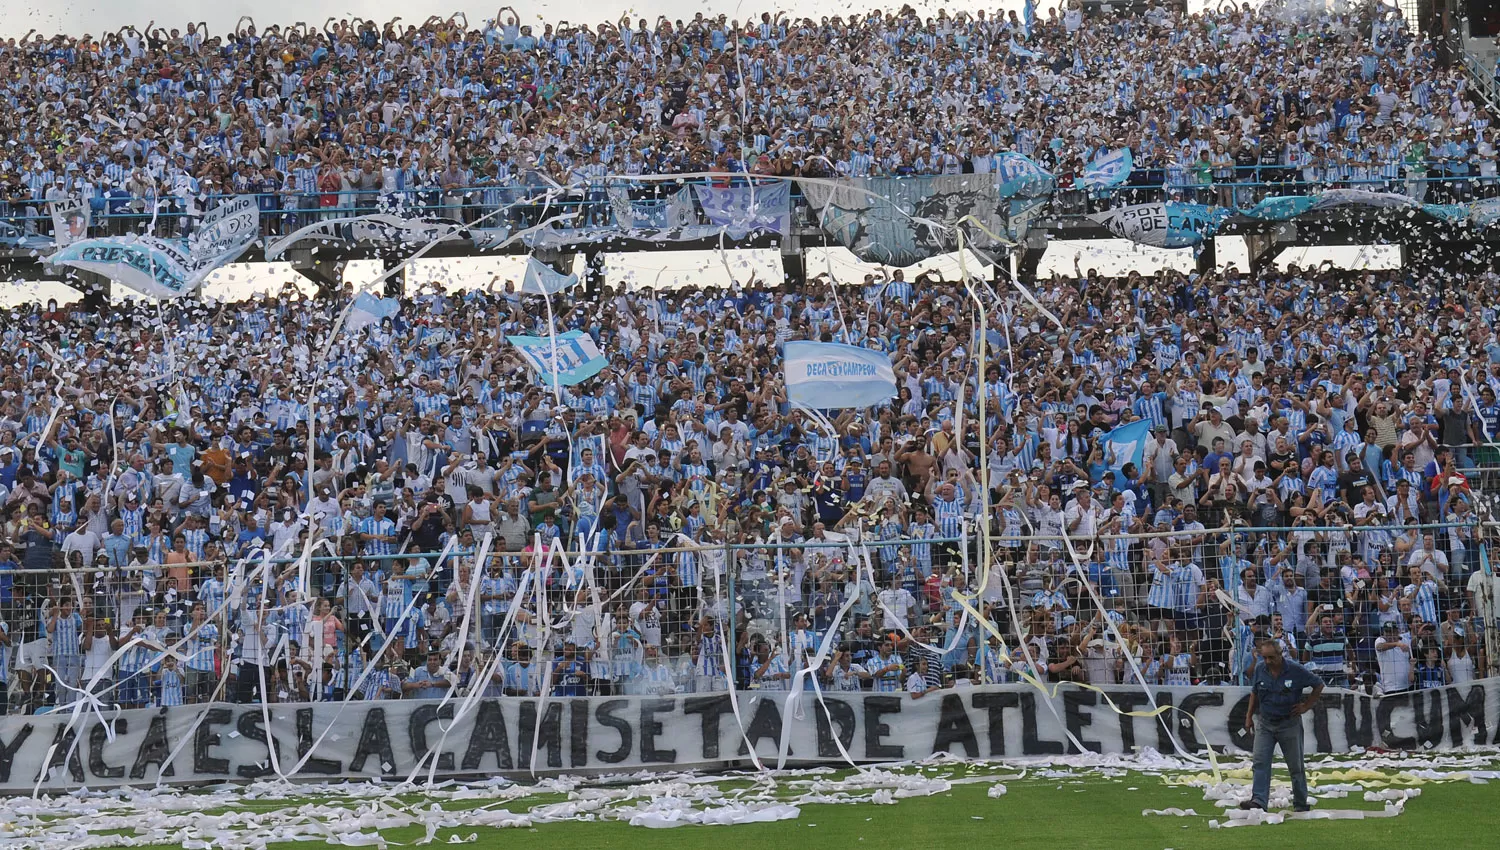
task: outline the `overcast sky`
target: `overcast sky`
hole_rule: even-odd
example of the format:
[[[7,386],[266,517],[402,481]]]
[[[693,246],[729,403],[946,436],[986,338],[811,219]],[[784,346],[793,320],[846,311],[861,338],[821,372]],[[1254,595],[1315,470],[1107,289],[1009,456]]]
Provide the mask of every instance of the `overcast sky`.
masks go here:
[[[330,15],[338,17],[358,16],[383,22],[398,14],[406,21],[418,23],[430,14],[448,15],[462,10],[473,25],[492,16],[500,4],[465,0],[429,0],[420,4],[404,0],[220,0],[210,3],[175,0],[0,0],[0,34],[18,37],[33,27],[44,33],[94,34],[131,24],[142,26],[153,19],[161,26],[182,28],[187,21],[207,21],[211,33],[226,33],[243,14],[254,15],[257,25],[303,21],[320,26]],[[595,23],[630,11],[633,17],[664,15],[674,19],[688,19],[698,12],[741,19],[771,9],[788,9],[798,15],[828,15],[867,11],[873,8],[901,8],[899,0],[743,0],[742,4],[729,0],[593,0],[587,3],[553,2],[512,3],[523,18]],[[934,2],[930,0],[905,0],[905,4],[934,15],[939,10],[1021,8],[1022,0],[998,0],[994,2]],[[1054,5],[1054,0],[1039,0],[1040,9]]]

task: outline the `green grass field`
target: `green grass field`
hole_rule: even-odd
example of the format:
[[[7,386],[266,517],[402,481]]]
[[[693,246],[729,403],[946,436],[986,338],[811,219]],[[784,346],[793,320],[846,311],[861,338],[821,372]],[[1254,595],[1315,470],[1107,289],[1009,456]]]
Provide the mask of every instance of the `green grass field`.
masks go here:
[[[702,847],[713,841],[741,850],[782,848],[846,850],[852,846],[879,848],[959,848],[997,845],[1004,848],[1213,848],[1219,850],[1266,847],[1413,846],[1452,848],[1495,847],[1500,829],[1500,794],[1494,786],[1459,783],[1425,786],[1423,796],[1409,802],[1405,813],[1395,818],[1297,822],[1271,826],[1210,829],[1207,818],[1142,817],[1142,809],[1189,808],[1221,818],[1220,810],[1204,801],[1200,789],[1164,786],[1158,777],[1133,776],[1117,781],[1090,780],[1075,784],[1033,780],[1006,783],[1009,792],[999,800],[986,797],[988,785],[961,785],[944,795],[903,800],[894,805],[813,805],[804,807],[800,820],[724,827],[685,827],[652,831],[616,823],[548,824],[520,836],[513,831],[480,835],[480,847],[577,848],[624,848],[646,844],[654,850]],[[1348,799],[1329,803],[1340,808],[1380,809],[1378,804]]]
[[[646,829],[607,816],[502,829],[465,824],[436,830],[433,844],[448,844],[450,839],[478,848],[699,848],[718,841],[739,850],[758,848],[957,848],[997,842],[1007,850],[1022,848],[1261,848],[1268,844],[1304,847],[1355,846],[1493,847],[1500,843],[1500,784],[1475,784],[1466,779],[1423,783],[1421,796],[1407,800],[1403,814],[1384,818],[1296,821],[1275,825],[1212,829],[1210,819],[1226,820],[1224,810],[1205,799],[1202,787],[1172,784],[1166,776],[1133,772],[1076,770],[1064,777],[1044,777],[1034,768],[1023,778],[1014,778],[1020,769],[999,765],[923,767],[921,775],[954,781],[949,791],[897,800],[892,806],[865,801],[839,804],[802,803],[799,818],[768,823]],[[277,799],[249,799],[223,807],[203,806],[204,815],[232,813],[284,823],[292,810],[325,821],[332,834],[374,836],[376,830],[358,823],[358,813],[376,810],[372,800],[321,793]],[[459,800],[440,794],[405,794],[387,799],[384,811],[408,812],[437,805],[461,822],[465,811],[483,809],[522,813],[586,798],[600,789],[620,795],[630,786],[582,786],[573,793],[542,792],[499,803],[488,794]],[[779,780],[774,797],[795,802],[813,779],[837,780],[852,775],[846,771]],[[392,846],[421,844],[428,836],[424,825],[378,829],[380,838]],[[1317,809],[1380,811],[1384,804],[1365,801],[1357,790],[1344,798],[1324,800]],[[711,784],[729,797],[755,794],[750,778],[731,778]],[[93,836],[120,835],[122,845],[142,846],[143,833],[128,829],[103,829]],[[1143,809],[1194,809],[1198,817],[1142,816]],[[243,823],[229,848],[251,838],[258,830]],[[314,814],[317,807],[349,807],[349,817]],[[169,809],[193,819],[192,804],[180,797]],[[1008,789],[1004,796],[992,799],[987,793],[998,778]],[[269,845],[278,848],[319,846],[317,840]],[[1313,785],[1342,781],[1313,773]],[[21,846],[51,847],[34,832],[33,841]],[[649,793],[621,805],[649,802]],[[128,805],[116,805],[114,814],[129,813]],[[144,846],[182,847],[182,842]],[[905,767],[903,774],[916,774],[919,768]]]

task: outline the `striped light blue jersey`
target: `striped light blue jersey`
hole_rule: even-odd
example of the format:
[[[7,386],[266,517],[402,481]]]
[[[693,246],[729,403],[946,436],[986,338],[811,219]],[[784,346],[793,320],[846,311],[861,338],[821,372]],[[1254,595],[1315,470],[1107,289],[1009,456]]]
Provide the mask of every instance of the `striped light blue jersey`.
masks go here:
[[[81,646],[80,641],[83,624],[82,616],[75,611],[67,615],[59,615],[50,631],[54,658],[60,659],[67,658],[76,658],[81,656]]]

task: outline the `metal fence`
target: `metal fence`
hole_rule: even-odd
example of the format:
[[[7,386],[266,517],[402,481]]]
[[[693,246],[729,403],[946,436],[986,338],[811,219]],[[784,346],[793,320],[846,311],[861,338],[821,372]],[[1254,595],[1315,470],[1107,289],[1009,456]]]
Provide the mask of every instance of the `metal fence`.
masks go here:
[[[1127,535],[964,534],[963,538],[875,539],[843,536],[695,546],[685,539],[614,552],[579,552],[540,543],[522,552],[448,550],[390,555],[273,557],[264,553],[234,562],[12,572],[3,600],[11,649],[4,659],[12,713],[70,704],[84,691],[125,707],[225,699],[244,702],[400,698],[448,686],[498,695],[630,694],[786,688],[800,669],[830,688],[901,690],[920,672],[936,687],[958,681],[1001,683],[1025,678],[1183,685],[1237,683],[1250,668],[1255,639],[1275,636],[1337,685],[1388,675],[1377,645],[1388,622],[1403,636],[1413,672],[1435,647],[1449,678],[1483,674],[1498,662],[1492,580],[1470,595],[1471,574],[1493,575],[1485,551],[1497,534],[1493,523],[1400,526],[1180,527]],[[421,668],[442,670],[448,685],[435,686]]]
[[[1500,176],[1484,175],[1468,160],[1431,160],[1420,162],[1367,163],[1359,172],[1347,172],[1311,167],[1263,165],[1197,169],[1189,167],[1137,168],[1119,187],[1086,189],[1063,182],[1035,214],[1066,219],[1128,204],[1177,200],[1244,209],[1267,196],[1312,194],[1332,189],[1359,189],[1406,194],[1425,203],[1459,203],[1500,195]],[[448,188],[432,185],[386,193],[375,189],[333,192],[246,192],[258,199],[264,236],[282,235],[322,219],[381,212],[470,223],[508,206],[505,216],[486,220],[485,227],[528,227],[538,223],[551,180],[520,180]],[[92,198],[91,236],[123,235],[153,229],[155,236],[186,236],[201,214],[230,195],[204,194],[191,198],[167,195],[141,197],[123,195]],[[549,215],[574,214],[577,226],[615,226],[620,224],[610,203],[610,192],[623,190],[634,203],[666,204],[666,197],[684,186],[712,182],[698,177],[664,182],[611,178],[573,186],[546,202]],[[53,225],[44,199],[0,200],[0,220],[14,228],[11,242],[29,234],[49,235]],[[801,221],[811,221],[805,199],[794,184],[793,205]],[[752,175],[726,175],[717,182],[742,184]],[[914,175],[895,179],[918,181],[932,177]]]

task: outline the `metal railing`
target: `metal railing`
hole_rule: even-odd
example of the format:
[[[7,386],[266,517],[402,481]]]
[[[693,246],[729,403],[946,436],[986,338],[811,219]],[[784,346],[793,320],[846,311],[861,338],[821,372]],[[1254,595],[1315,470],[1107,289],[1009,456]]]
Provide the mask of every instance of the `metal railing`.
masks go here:
[[[767,651],[799,663],[833,631],[836,649],[868,659],[887,635],[907,652],[928,644],[947,676],[1003,683],[1028,670],[1050,680],[1107,675],[1088,657],[1093,639],[1109,641],[1148,660],[1176,647],[1195,656],[1188,672],[1193,683],[1234,683],[1246,670],[1262,601],[1296,646],[1324,612],[1335,618],[1347,642],[1347,676],[1375,670],[1373,640],[1386,619],[1417,630],[1431,620],[1439,641],[1460,633],[1493,668],[1500,660],[1496,623],[1475,622],[1461,583],[1475,570],[1489,570],[1488,558],[1468,556],[1500,538],[1500,523],[1476,522],[1459,525],[1253,527],[1245,525],[1080,537],[992,533],[988,552],[971,526],[960,538],[860,539],[672,545],[589,553],[542,545],[523,552],[462,551],[331,556],[257,556],[236,561],[5,572],[0,604],[17,647],[39,640],[38,626],[56,613],[107,638],[147,635],[146,654],[120,660],[104,679],[110,699],[132,707],[160,701],[161,664],[169,653],[198,668],[186,700],[337,699],[393,695],[350,693],[347,686],[372,665],[400,676],[436,649],[450,656],[462,647],[506,670],[523,655],[546,667],[575,652],[591,673],[568,694],[643,692],[643,654],[657,655],[672,672],[650,686],[687,690],[785,686],[765,671]],[[49,664],[38,668],[23,651],[10,655],[11,710],[35,711],[69,702],[57,680],[79,687],[84,669],[54,632]],[[1431,610],[1404,610],[1397,591],[1426,532],[1435,534],[1447,569],[1418,566],[1445,588]],[[1240,583],[1247,569],[1271,590],[1265,598]],[[1403,552],[1398,572],[1371,551]],[[207,641],[193,609],[199,601],[213,636]],[[500,693],[517,690],[501,682],[468,683]],[[1457,530],[1469,535],[1465,554],[1452,545]],[[728,646],[729,665],[704,655]],[[1176,570],[1171,583],[1157,577],[1164,563]],[[997,667],[989,654],[997,646],[1009,660]],[[1396,600],[1399,611],[1380,611],[1380,600]],[[1036,653],[1055,660],[1038,668]]]
[[[1494,64],[1487,66],[1481,59],[1463,46],[1462,39],[1454,39],[1458,44],[1457,48],[1461,66],[1469,78],[1486,102],[1492,114],[1500,114],[1500,80],[1496,79],[1497,69]]]
[[[1180,200],[1230,208],[1247,208],[1268,196],[1312,194],[1339,187],[1408,194],[1427,203],[1454,203],[1500,196],[1500,177],[1478,175],[1476,163],[1429,159],[1417,165],[1406,163],[1367,164],[1366,171],[1399,171],[1399,176],[1328,175],[1305,167],[1260,165],[1230,169],[1215,168],[1205,176],[1190,176],[1187,168],[1137,168],[1122,185],[1102,189],[1059,186],[1048,199],[1043,214],[1067,219],[1125,204]],[[284,235],[299,227],[325,219],[382,212],[468,223],[508,205],[512,210],[482,226],[522,228],[539,223],[547,186],[496,183],[446,188],[431,186],[388,192],[373,190],[297,193],[253,193],[261,210],[263,236]],[[186,236],[202,213],[230,195],[208,194],[189,197],[92,197],[91,237],[143,232],[154,222],[155,236]],[[634,204],[664,205],[669,195],[686,185],[710,181],[686,179],[669,182],[604,181],[573,187],[547,201],[548,216],[574,214],[573,226],[618,226],[609,190],[625,189]],[[24,234],[51,234],[52,222],[45,199],[0,200],[0,219]],[[805,211],[807,202],[794,184],[793,206]],[[744,182],[744,175],[734,175],[720,182]],[[894,179],[923,180],[930,176],[914,175]]]

